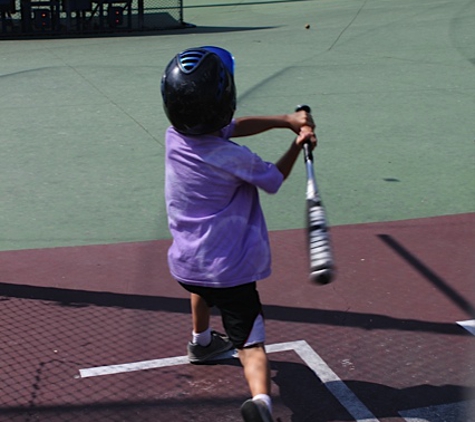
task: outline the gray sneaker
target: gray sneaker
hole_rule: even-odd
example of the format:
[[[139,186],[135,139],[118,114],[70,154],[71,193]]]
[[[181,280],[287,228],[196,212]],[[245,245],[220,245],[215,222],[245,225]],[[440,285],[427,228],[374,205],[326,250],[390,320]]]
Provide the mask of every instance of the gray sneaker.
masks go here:
[[[215,331],[211,332],[212,339],[210,344],[205,347],[198,344],[194,344],[189,341],[187,348],[188,352],[188,356],[190,363],[197,364],[204,363],[217,356],[233,348],[233,344],[231,342],[228,337],[218,333]]]
[[[247,399],[241,407],[241,414],[245,422],[273,422],[274,420],[271,415],[267,406],[262,400],[257,400]]]

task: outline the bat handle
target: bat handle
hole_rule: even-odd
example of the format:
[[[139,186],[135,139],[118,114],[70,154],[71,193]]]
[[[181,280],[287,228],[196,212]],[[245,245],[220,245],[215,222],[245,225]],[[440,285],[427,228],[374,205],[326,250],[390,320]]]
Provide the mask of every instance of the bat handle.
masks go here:
[[[309,162],[313,162],[313,155],[312,151],[310,147],[310,142],[308,141],[306,142],[305,142],[303,146],[304,156],[304,161],[306,162],[311,161]]]
[[[308,141],[303,145],[304,153],[304,157],[305,161],[313,161],[313,156],[312,151],[310,147],[310,141]],[[311,113],[311,109],[308,105],[302,104],[304,105],[298,105],[295,110],[296,112],[301,111],[306,111],[307,113]],[[311,132],[314,130],[309,126],[304,126],[303,125],[302,130],[307,132]]]

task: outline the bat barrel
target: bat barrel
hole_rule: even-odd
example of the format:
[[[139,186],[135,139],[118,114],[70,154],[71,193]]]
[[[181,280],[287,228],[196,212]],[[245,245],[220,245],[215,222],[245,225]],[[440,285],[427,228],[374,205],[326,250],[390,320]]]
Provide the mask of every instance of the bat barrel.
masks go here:
[[[317,284],[327,284],[331,282],[334,277],[335,272],[332,251],[331,251],[329,234],[327,228],[326,213],[320,198],[313,166],[313,154],[310,144],[303,144],[304,157],[307,173],[307,203],[308,219],[307,224],[310,267],[310,280]],[[296,111],[303,110],[310,113],[312,109],[307,105],[298,105]]]

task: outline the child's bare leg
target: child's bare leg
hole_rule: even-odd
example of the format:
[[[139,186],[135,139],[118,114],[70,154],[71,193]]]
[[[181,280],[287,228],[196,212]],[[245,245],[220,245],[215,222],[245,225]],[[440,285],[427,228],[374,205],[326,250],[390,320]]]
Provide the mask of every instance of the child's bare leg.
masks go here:
[[[239,357],[244,369],[244,374],[249,386],[251,394],[254,397],[260,394],[270,395],[271,389],[269,364],[263,344],[260,344],[253,347],[244,348],[238,350]]]
[[[210,309],[207,304],[205,300],[200,296],[191,292],[191,307],[192,313],[193,329],[194,333],[201,333],[206,331],[209,329],[210,317]]]
[[[191,363],[203,363],[231,349],[233,345],[229,339],[211,330],[210,325],[210,308],[202,297],[192,292],[191,297],[192,318],[193,324],[192,339],[188,346],[188,358]]]
[[[241,413],[245,421],[264,421],[269,422],[273,421],[272,415],[272,401],[270,395],[271,390],[270,373],[270,368],[263,343],[249,348],[238,349],[239,357],[244,369],[244,374],[249,386],[253,398],[248,400],[241,405]]]

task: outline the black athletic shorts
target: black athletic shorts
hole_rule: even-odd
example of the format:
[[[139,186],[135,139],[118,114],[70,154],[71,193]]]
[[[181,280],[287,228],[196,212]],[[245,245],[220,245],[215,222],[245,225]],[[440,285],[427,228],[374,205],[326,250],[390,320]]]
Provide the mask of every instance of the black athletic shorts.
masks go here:
[[[217,307],[221,314],[223,325],[227,335],[237,349],[242,348],[245,344],[251,333],[255,321],[259,314],[262,314],[262,307],[255,282],[242,285],[228,288],[213,288],[190,285],[180,283],[187,291],[197,294],[205,300],[209,307]]]

